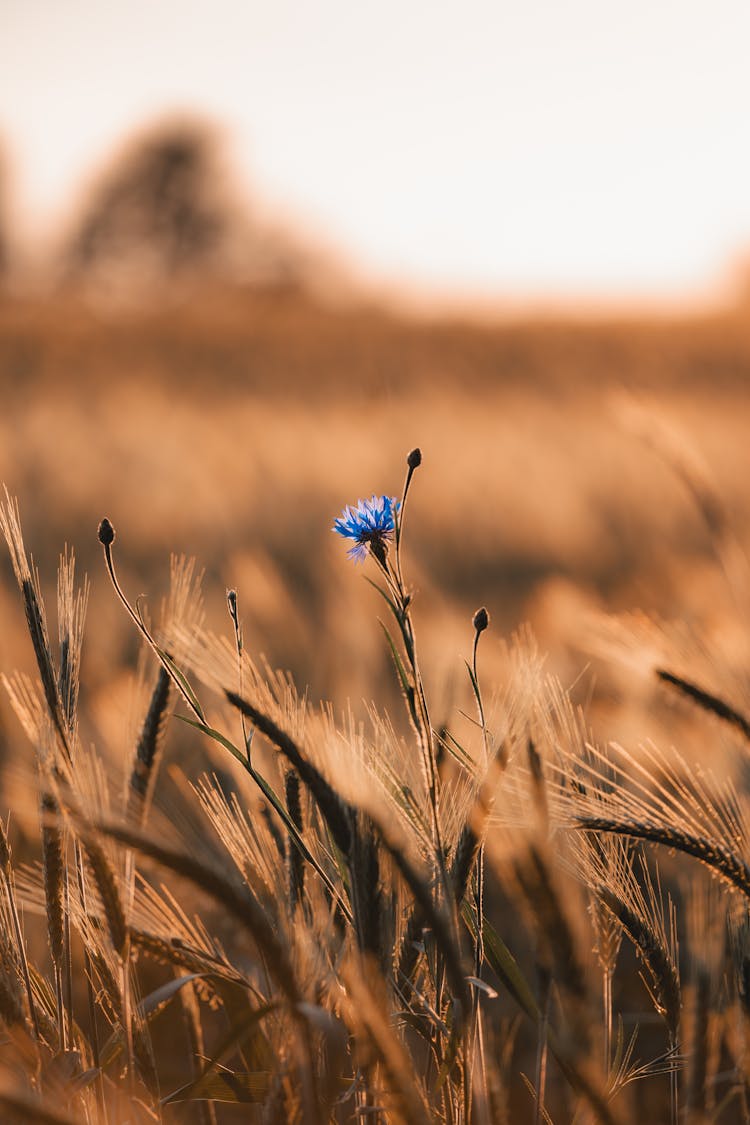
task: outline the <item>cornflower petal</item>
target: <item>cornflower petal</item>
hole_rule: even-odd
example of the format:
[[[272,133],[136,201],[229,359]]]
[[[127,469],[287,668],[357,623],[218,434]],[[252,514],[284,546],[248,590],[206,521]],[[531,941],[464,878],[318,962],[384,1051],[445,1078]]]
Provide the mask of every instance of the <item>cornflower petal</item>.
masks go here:
[[[343,510],[341,516],[334,521],[333,531],[341,536],[356,541],[348,552],[348,556],[356,562],[363,562],[373,548],[380,552],[385,550],[395,531],[395,519],[400,503],[396,498],[374,494],[370,499],[360,499],[355,508],[347,505]]]

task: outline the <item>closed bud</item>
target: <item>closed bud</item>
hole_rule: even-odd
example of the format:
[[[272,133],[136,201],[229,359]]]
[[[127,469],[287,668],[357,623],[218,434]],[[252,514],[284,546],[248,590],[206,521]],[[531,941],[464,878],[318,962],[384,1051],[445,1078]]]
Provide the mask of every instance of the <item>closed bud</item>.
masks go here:
[[[110,521],[105,517],[100,523],[98,530],[98,539],[104,546],[108,546],[112,544],[115,538],[115,530]]]
[[[421,449],[417,446],[407,455],[407,464],[410,470],[414,470],[421,465],[422,459]]]
[[[475,612],[473,619],[473,625],[477,633],[480,633],[487,629],[489,622],[489,615],[487,609],[482,607]]]

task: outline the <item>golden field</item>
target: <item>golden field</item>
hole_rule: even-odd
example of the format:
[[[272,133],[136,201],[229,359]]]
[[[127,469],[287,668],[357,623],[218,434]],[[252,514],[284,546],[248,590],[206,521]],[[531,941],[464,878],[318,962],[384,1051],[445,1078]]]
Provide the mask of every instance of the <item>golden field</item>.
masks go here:
[[[737,722],[687,702],[653,675],[662,667],[742,710],[747,703],[750,516],[750,314],[742,307],[692,316],[497,321],[411,315],[350,300],[325,303],[291,287],[265,290],[213,286],[119,308],[64,294],[44,299],[0,298],[0,477],[19,502],[25,544],[38,566],[53,635],[57,557],[68,543],[92,584],[80,673],[80,719],[66,726],[85,781],[50,769],[58,736],[37,714],[41,779],[66,824],[69,872],[77,870],[71,839],[82,846],[94,911],[106,919],[92,937],[71,890],[76,1013],[85,1010],[85,974],[105,993],[108,985],[81,957],[102,954],[132,1002],[165,980],[129,942],[159,915],[144,886],[186,886],[153,841],[168,840],[219,863],[210,825],[228,848],[249,898],[282,936],[296,990],[288,991],[261,938],[237,935],[194,871],[182,903],[227,950],[220,987],[201,961],[191,1007],[193,1060],[169,1055],[178,1017],[138,1015],[152,1040],[158,1083],[122,1029],[119,1056],[98,1068],[91,1059],[91,1018],[64,1048],[45,1030],[36,1079],[23,1085],[17,1060],[31,1057],[11,1026],[0,1091],[17,1120],[421,1121],[472,1122],[677,1120],[694,1122],[747,1120],[741,993],[729,985],[730,943],[706,938],[705,966],[693,947],[701,910],[729,916],[738,935],[747,891],[728,866],[680,845],[679,831],[745,855],[744,820],[719,832],[723,805],[697,767],[734,779],[743,809],[747,749]],[[317,713],[306,733],[304,707],[246,673],[263,768],[280,795],[295,768],[263,725],[263,715],[291,731],[364,829],[359,844],[380,856],[375,885],[391,934],[370,940],[356,893],[357,871],[302,769],[304,835],[318,865],[352,907],[354,942],[308,870],[304,903],[273,905],[273,880],[289,876],[289,854],[273,875],[273,833],[253,826],[259,795],[220,746],[172,719],[156,784],[148,844],[117,807],[156,668],[152,654],[141,689],[135,686],[142,642],[108,579],[96,527],[105,515],[116,528],[115,559],[122,587],[156,619],[169,586],[170,555],[195,557],[203,577],[206,623],[234,643],[224,592],[237,589],[246,651],[288,672],[313,707],[330,699],[340,732],[348,729],[356,769]],[[422,713],[408,723],[379,619],[389,611],[363,577],[379,577],[373,560],[355,567],[331,528],[343,507],[371,494],[401,495],[409,449],[424,455],[411,484],[403,545],[404,581],[420,656],[406,677],[429,701],[442,779],[446,858],[456,864],[462,838],[482,839],[487,917],[514,954],[557,1038],[521,1018],[495,958],[470,974],[478,915],[442,944],[431,918],[411,970],[429,999],[403,995],[385,967],[407,932],[419,870],[437,911],[459,926],[462,904],[450,915],[433,832],[395,799],[378,753],[408,756],[388,764],[416,790],[422,782],[409,748],[427,738]],[[626,1084],[603,1072],[595,945],[619,917],[602,891],[612,862],[611,887],[632,905],[635,886],[678,901],[684,1021],[667,1042],[626,939],[614,987],[626,1039],[640,1023],[637,1059],[672,1058]],[[646,765],[622,765],[606,804],[609,819],[649,821],[652,842],[661,805],[677,854],[643,846],[663,867],[663,886],[644,880],[632,854],[578,850],[560,866],[556,832],[594,815],[570,779],[595,787],[601,765],[571,764],[589,733],[601,748],[616,741]],[[38,854],[36,796],[28,800],[34,753],[5,698],[2,703],[6,801],[0,803],[20,865]],[[230,970],[242,976],[252,1005],[290,1006],[266,1036],[230,1043],[202,1100],[160,1104],[171,1088],[190,1083],[238,1017]],[[36,664],[9,561],[0,587],[0,670],[35,672]],[[50,981],[41,876],[29,867],[16,877],[30,953]],[[231,688],[226,655],[190,656],[184,626],[171,637],[191,677]],[[585,998],[553,948],[562,922],[548,913],[562,902],[585,965]],[[464,1041],[451,959],[454,938],[481,1002]],[[465,660],[472,660],[474,610],[490,610],[477,665],[488,725],[481,739]],[[123,900],[128,941],[114,941],[102,878],[103,853]],[[384,726],[366,751],[340,716],[347,705],[364,725],[372,702]],[[187,793],[205,769],[220,771],[216,799]],[[474,762],[465,778],[446,750],[448,730]],[[147,873],[129,906],[128,861]],[[546,675],[556,675],[584,717],[569,711]],[[624,797],[639,767],[648,772],[647,792]],[[103,1007],[95,1021],[123,1029],[128,1021]],[[638,756],[651,740],[680,757]],[[504,744],[511,758],[501,778],[491,762]],[[217,700],[207,717],[238,729]],[[54,1024],[54,996],[33,985]],[[728,890],[690,874],[710,868]],[[235,786],[238,809],[218,807]],[[398,867],[397,851],[411,857],[410,874]],[[582,932],[589,894],[593,931]],[[523,827],[529,852],[510,838]],[[366,792],[371,769],[383,791]],[[589,878],[575,881],[576,854]]]
[[[722,635],[736,622],[733,598],[717,562],[717,533],[746,543],[748,525],[750,320],[740,311],[684,321],[479,323],[405,318],[374,308],[322,305],[295,294],[229,290],[188,296],[156,309],[106,310],[73,300],[0,304],[0,368],[5,406],[1,419],[0,476],[18,499],[32,551],[52,579],[58,552],[69,542],[92,579],[95,610],[107,624],[108,658],[98,652],[89,673],[117,658],[128,634],[105,583],[95,533],[100,517],[108,515],[119,532],[120,563],[132,593],[162,596],[171,553],[195,556],[206,573],[212,612],[222,616],[224,587],[237,586],[252,647],[293,672],[318,697],[356,700],[366,695],[383,647],[372,624],[375,603],[330,528],[344,505],[374,492],[399,493],[407,450],[418,444],[426,459],[412,498],[409,563],[423,636],[441,675],[462,647],[472,611],[486,603],[502,636],[529,620],[543,645],[559,653],[580,640],[581,617],[587,609],[656,611]],[[696,486],[719,503],[723,531],[709,525]],[[3,664],[19,660],[11,646]]]

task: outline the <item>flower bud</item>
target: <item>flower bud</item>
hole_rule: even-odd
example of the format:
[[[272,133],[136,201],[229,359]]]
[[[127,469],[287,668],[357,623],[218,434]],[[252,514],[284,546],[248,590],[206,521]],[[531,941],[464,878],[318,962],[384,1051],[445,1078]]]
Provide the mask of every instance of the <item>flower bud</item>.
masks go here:
[[[115,530],[108,518],[105,517],[100,523],[98,530],[98,539],[104,546],[108,546],[112,544],[115,538]]]
[[[487,629],[489,622],[489,615],[487,609],[482,607],[477,610],[473,617],[473,625],[476,632],[480,633]]]
[[[422,455],[420,447],[416,447],[407,455],[407,466],[412,471],[419,467],[422,461]]]

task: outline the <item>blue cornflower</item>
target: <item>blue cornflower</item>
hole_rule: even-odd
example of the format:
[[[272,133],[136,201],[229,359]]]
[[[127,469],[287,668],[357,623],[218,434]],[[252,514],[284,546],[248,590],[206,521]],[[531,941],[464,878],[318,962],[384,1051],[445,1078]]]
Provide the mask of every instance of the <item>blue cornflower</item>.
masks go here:
[[[395,518],[401,503],[395,498],[373,495],[370,500],[359,500],[355,509],[347,506],[334,524],[333,531],[355,542],[348,552],[348,556],[358,562],[364,561],[367,556],[368,547],[379,561],[383,562],[385,558],[385,549],[395,530]]]

